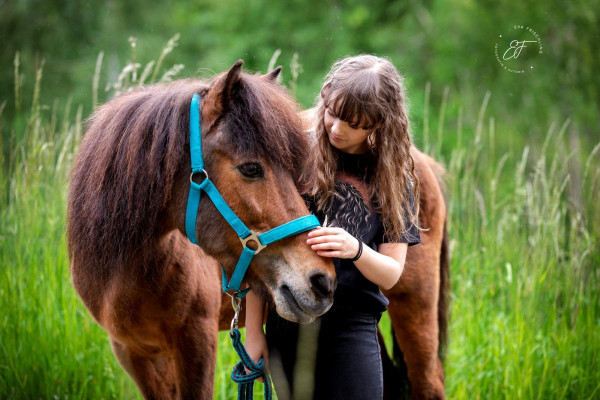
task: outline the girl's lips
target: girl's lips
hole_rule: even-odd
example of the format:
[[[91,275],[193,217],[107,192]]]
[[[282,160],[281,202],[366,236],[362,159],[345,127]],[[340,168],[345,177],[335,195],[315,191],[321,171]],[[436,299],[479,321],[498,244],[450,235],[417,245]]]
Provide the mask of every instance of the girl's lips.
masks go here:
[[[341,139],[333,134],[330,134],[330,136],[333,141],[337,141],[337,142],[341,141]]]

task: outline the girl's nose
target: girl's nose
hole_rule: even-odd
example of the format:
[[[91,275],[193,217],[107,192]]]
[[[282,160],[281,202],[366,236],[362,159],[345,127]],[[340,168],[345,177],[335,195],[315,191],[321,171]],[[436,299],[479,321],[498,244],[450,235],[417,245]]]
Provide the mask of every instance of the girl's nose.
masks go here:
[[[339,133],[340,118],[335,118],[331,127],[332,132],[335,134]]]

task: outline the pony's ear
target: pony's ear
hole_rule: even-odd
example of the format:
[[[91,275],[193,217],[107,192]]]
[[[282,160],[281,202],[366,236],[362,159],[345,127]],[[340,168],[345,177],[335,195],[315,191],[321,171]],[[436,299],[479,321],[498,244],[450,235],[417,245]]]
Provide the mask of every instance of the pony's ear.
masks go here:
[[[234,63],[232,67],[226,72],[215,78],[214,82],[209,88],[203,102],[202,113],[203,129],[210,129],[210,126],[226,111],[230,101],[235,95],[235,93],[240,84],[243,61],[240,59]]]
[[[229,103],[234,94],[234,92],[237,88],[239,84],[241,78],[241,74],[242,66],[244,61],[240,59],[234,63],[223,79],[221,79],[219,83],[222,83],[222,87],[217,87],[221,92],[221,96],[222,108],[225,109]]]
[[[276,82],[279,76],[282,69],[282,66],[278,66],[272,71],[264,75],[263,74],[263,78],[273,82]]]

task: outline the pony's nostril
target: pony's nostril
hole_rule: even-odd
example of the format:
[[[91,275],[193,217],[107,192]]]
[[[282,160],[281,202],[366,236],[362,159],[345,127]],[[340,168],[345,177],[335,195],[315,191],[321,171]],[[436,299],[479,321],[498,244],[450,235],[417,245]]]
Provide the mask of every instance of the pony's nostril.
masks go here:
[[[332,294],[334,289],[334,285],[333,280],[329,277],[321,273],[317,273],[310,277],[310,281],[312,289],[318,294],[323,296],[327,296]]]

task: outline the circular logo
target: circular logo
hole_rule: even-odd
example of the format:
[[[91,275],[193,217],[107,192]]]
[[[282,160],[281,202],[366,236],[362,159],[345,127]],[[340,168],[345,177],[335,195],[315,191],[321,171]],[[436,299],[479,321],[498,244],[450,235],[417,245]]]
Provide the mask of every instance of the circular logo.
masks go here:
[[[499,35],[498,40],[495,44],[495,56],[500,65],[506,70],[512,73],[521,74],[535,71],[534,62],[538,55],[543,54],[543,47],[542,42],[538,34],[534,30],[527,26],[521,25],[513,25],[513,31],[508,35]]]

